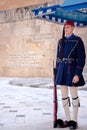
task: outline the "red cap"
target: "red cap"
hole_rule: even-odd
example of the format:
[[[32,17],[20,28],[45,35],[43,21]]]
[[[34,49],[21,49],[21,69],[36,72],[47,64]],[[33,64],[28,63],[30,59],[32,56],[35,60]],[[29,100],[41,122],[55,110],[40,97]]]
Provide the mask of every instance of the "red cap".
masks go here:
[[[74,22],[70,21],[66,21],[64,24],[64,26],[69,25],[74,26]]]

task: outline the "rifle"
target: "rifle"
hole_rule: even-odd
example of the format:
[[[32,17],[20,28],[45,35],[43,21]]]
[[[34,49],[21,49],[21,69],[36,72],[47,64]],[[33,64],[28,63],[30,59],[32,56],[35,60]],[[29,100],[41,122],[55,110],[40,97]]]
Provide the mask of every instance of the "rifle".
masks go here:
[[[53,127],[56,128],[57,126],[57,104],[58,106],[57,99],[57,88],[55,82],[56,75],[55,74],[56,69],[54,67],[54,60],[53,63],[53,69],[54,81],[53,94]]]
[[[57,99],[58,101],[57,96],[57,87],[55,83],[56,75],[56,68],[54,68],[54,60],[53,62],[53,67],[54,81],[53,94],[53,107],[54,105],[53,110],[53,127],[56,128],[58,124],[57,113],[58,108],[58,104]],[[63,56],[65,44],[64,45],[65,32],[64,27],[63,27],[62,40],[62,45],[60,53],[60,58],[64,57]]]

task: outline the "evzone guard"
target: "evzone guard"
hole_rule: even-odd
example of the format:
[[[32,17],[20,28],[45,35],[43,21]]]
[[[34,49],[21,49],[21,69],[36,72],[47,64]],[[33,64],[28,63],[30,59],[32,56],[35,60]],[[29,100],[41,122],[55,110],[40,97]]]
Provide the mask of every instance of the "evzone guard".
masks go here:
[[[77,87],[82,86],[85,84],[84,78],[82,72],[83,74],[83,70],[85,63],[86,56],[85,51],[84,44],[82,40],[79,36],[77,36],[73,33],[74,29],[74,22],[70,21],[66,21],[64,24],[64,30],[65,34],[62,39],[59,40],[58,44],[56,60],[55,75],[55,85],[60,85],[61,93],[62,97],[62,101],[66,117],[66,120],[58,119],[57,120],[57,126],[61,128],[69,127],[71,129],[69,130],[77,129],[78,127],[78,109],[80,105],[79,97]],[[69,90],[71,95],[72,101],[73,113],[73,117],[71,118],[69,106],[71,106],[71,102],[69,96]]]

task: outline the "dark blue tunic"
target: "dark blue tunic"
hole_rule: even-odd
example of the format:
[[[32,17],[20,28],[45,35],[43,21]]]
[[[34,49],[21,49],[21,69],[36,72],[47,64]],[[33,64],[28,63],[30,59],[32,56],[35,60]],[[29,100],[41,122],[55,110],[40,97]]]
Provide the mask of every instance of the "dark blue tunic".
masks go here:
[[[84,45],[82,40],[81,38],[76,36],[73,33],[70,37],[66,38],[65,39],[64,41],[65,45],[64,52],[64,56],[62,60],[60,60],[60,53],[62,41],[61,38],[59,41],[57,51],[56,66],[55,73],[56,77],[55,82],[56,85],[74,86],[83,86],[85,83],[84,79],[82,74],[85,63],[85,58],[86,58]],[[79,77],[79,82],[75,83],[77,84],[72,83],[73,77],[76,75],[80,76]],[[64,60],[66,59],[71,59],[70,63],[69,60]]]

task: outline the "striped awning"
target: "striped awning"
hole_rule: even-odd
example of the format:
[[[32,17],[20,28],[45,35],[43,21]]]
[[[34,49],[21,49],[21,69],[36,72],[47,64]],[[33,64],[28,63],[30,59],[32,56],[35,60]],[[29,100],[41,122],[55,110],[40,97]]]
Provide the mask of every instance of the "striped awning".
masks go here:
[[[42,8],[33,9],[32,11],[34,15],[34,18],[40,19],[56,23],[62,24],[66,21],[68,20],[72,20],[75,24],[75,25],[80,27],[87,26],[87,13],[78,11],[74,10],[76,11],[69,11],[67,12],[62,9],[59,5],[53,5],[55,6],[43,7],[45,8],[40,7]]]

